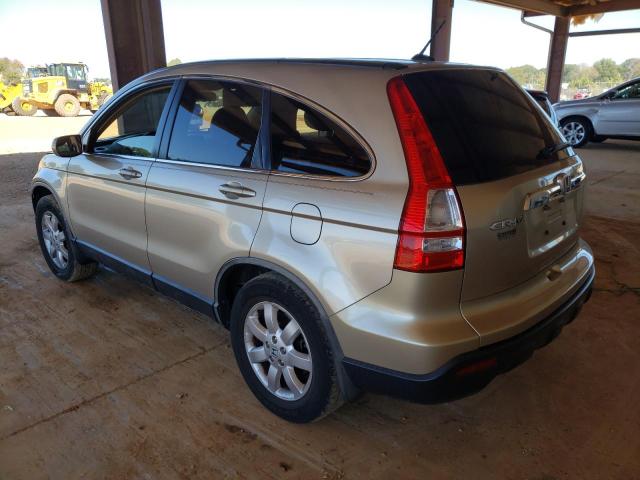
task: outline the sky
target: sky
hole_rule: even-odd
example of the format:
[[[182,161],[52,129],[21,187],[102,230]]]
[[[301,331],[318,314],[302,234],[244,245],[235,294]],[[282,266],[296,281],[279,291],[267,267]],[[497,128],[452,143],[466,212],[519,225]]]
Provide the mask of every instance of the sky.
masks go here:
[[[207,59],[272,57],[348,57],[409,58],[420,50],[428,38],[431,20],[431,0],[270,0],[161,0],[167,59],[180,58],[183,62]],[[109,70],[100,0],[0,0],[0,17],[4,20],[0,29],[0,57],[16,58],[26,65],[68,61],[82,61],[88,64],[91,77],[109,77]],[[539,68],[546,66],[550,35],[520,23],[520,11],[469,0],[456,0],[454,9],[451,54],[451,61],[503,67],[531,64]],[[631,34],[570,38],[566,63],[591,63],[607,56],[619,63],[630,57],[640,57],[640,34]],[[640,10],[607,14],[598,22],[579,27],[572,27],[572,31],[602,29],[640,27]],[[9,19],[22,18],[31,10],[47,23],[36,21],[25,31],[24,22]],[[553,26],[552,17],[537,17],[534,21],[549,28]]]

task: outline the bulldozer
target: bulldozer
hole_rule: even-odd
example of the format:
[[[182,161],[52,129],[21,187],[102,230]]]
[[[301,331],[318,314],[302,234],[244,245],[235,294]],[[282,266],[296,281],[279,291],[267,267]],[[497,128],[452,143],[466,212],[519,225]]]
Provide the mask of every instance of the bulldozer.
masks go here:
[[[14,99],[12,103],[13,110],[19,115],[32,115],[39,109],[43,110],[49,116],[57,115],[67,117],[77,116],[82,108],[96,111],[113,93],[112,87],[103,82],[89,82],[87,78],[88,68],[84,63],[56,63],[47,65],[47,75],[30,78],[24,81],[22,95]]]
[[[12,105],[15,99],[21,96],[23,92],[23,83],[26,79],[48,75],[48,71],[46,67],[36,66],[38,67],[29,67],[26,71],[26,78],[19,83],[13,83],[5,84],[0,81],[0,112],[10,112],[14,109]],[[33,110],[32,114],[36,112],[35,106],[28,104],[20,106],[26,110]]]

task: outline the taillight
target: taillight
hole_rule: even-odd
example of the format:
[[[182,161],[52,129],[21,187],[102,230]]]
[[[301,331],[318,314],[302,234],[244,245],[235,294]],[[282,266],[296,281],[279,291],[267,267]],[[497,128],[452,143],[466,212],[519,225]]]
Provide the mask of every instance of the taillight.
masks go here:
[[[461,206],[455,188],[444,163],[439,150],[413,97],[401,77],[395,77],[387,84],[387,92],[402,143],[409,176],[409,187],[399,227],[399,236],[394,264],[394,268],[416,272],[431,272],[458,269],[464,267],[464,245],[465,229]]]

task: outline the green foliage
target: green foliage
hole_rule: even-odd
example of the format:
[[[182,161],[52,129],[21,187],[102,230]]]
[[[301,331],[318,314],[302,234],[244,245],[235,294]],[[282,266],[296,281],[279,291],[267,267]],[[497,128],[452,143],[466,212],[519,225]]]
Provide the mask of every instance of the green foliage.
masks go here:
[[[111,85],[111,79],[106,77],[98,77],[93,79],[94,82],[104,83],[108,85]]]
[[[0,59],[0,78],[3,82],[8,83],[19,83],[23,75],[24,67],[20,61],[11,59],[4,57]]]
[[[632,58],[624,61],[620,66],[620,71],[624,81],[629,80],[635,78],[640,77],[640,58]]]
[[[170,66],[178,65],[182,63],[182,62],[180,58],[175,58],[171,60],[170,60],[167,65]]]
[[[531,65],[522,65],[524,66],[513,67],[506,70],[506,72],[516,80],[520,84],[529,88],[535,88],[540,89],[544,86],[546,74],[546,69],[538,69]]]
[[[562,83],[568,83],[570,88],[587,88],[597,83],[613,85],[635,78],[640,77],[640,58],[631,58],[618,65],[611,59],[604,58],[597,61],[591,66],[584,64],[565,64],[562,77]],[[506,70],[517,82],[527,88],[533,88],[544,89],[546,74],[546,69],[538,69],[531,65],[521,65],[523,66],[511,67]]]
[[[574,64],[566,64],[563,71],[562,80],[563,83],[568,83],[571,88],[585,88],[592,84],[596,81],[598,74],[597,70],[594,67],[583,64],[578,65]]]
[[[618,65],[611,59],[604,58],[594,63],[594,67],[597,73],[596,81],[601,82],[622,82],[622,77]]]

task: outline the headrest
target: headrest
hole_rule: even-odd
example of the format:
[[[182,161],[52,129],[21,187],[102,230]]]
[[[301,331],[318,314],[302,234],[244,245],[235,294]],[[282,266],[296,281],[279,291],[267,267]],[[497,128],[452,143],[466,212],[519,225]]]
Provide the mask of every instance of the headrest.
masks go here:
[[[225,106],[225,107],[218,109],[213,116],[211,122],[214,124],[219,126],[225,122],[228,121],[229,117],[233,117],[234,119],[246,124],[248,121],[247,116],[242,108],[238,106]]]
[[[233,92],[233,88],[229,88],[224,90],[222,99],[223,107],[235,107],[246,106],[247,102],[243,100],[237,95]]]
[[[256,129],[260,127],[261,121],[261,108],[259,107],[252,107],[248,112],[247,114],[247,118],[250,124],[256,128]]]
[[[316,115],[309,111],[305,111],[304,120],[307,126],[315,130],[320,131],[328,131],[329,129],[327,125]]]

